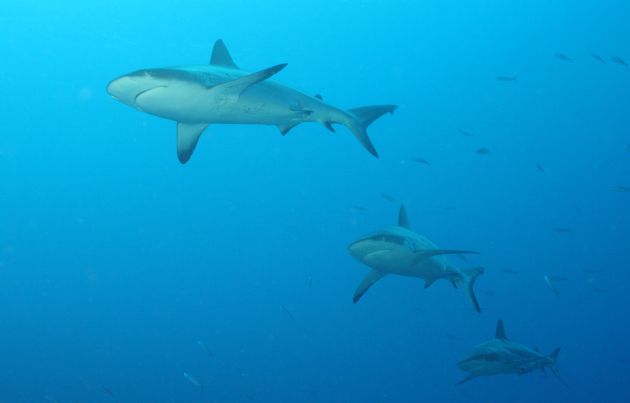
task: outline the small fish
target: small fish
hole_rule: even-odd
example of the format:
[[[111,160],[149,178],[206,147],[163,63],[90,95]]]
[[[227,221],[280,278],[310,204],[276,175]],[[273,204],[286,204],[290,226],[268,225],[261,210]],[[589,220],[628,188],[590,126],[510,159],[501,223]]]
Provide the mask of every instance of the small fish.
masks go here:
[[[574,232],[572,228],[564,227],[553,227],[552,230],[553,232],[558,233],[565,233],[565,234]]]
[[[308,288],[310,289],[312,288],[313,280],[312,282],[312,277],[309,276],[307,283]]]
[[[409,309],[413,311],[419,312],[423,312],[424,310],[423,308],[419,307],[410,307]]]
[[[607,293],[608,291],[607,289],[599,287],[592,287],[591,290],[596,293],[602,294],[603,293]]]
[[[453,210],[454,207],[452,206],[444,206],[444,210],[446,211],[450,211]]]
[[[617,192],[623,193],[630,192],[630,187],[626,186],[617,186],[614,190]]]
[[[613,62],[619,65],[621,65],[627,68],[628,66],[628,65],[625,60],[622,59],[622,58],[615,56],[613,56],[609,59]]]
[[[292,311],[289,311],[285,305],[281,305],[281,307],[283,311],[292,321],[295,321],[295,318],[291,312]]]
[[[583,269],[583,272],[587,274],[601,274],[602,272],[601,270],[595,269]]]
[[[353,212],[364,212],[368,210],[364,207],[359,205],[356,205],[351,208],[352,213]]]
[[[536,166],[539,171],[544,174],[545,173],[546,173],[545,169],[538,163],[536,163]]]
[[[489,154],[489,150],[487,148],[483,147],[480,148],[476,150],[476,152],[479,155],[484,155]]]
[[[485,291],[485,295],[490,296],[495,296],[496,294],[494,292],[490,291]]]
[[[601,63],[606,63],[605,61],[600,55],[593,53],[592,56],[594,59]]]
[[[412,157],[411,160],[419,164],[423,164],[429,166],[431,165],[430,162],[425,159],[417,157]]]
[[[381,193],[381,197],[386,200],[390,202],[397,202],[397,199],[391,195],[386,193]]]
[[[555,55],[556,58],[563,61],[569,62],[573,62],[574,60],[565,54],[564,53],[556,52]]]
[[[544,280],[547,285],[551,290],[554,294],[555,296],[559,296],[559,292],[558,291],[553,284],[552,281],[548,275],[544,275]]]
[[[213,354],[211,350],[209,350],[203,341],[199,340],[200,341],[197,341],[198,346],[210,357],[212,358],[213,356]]]
[[[100,391],[105,395],[109,396],[114,399],[116,399],[116,395],[114,394],[112,390],[104,386],[101,386]]]
[[[190,374],[186,372],[183,373],[183,374],[186,379],[193,385],[196,387],[202,388],[202,384],[193,376]]]
[[[462,135],[469,137],[475,136],[474,135],[474,134],[468,131],[462,129],[458,129],[458,132]]]
[[[581,208],[577,205],[576,204],[572,204],[571,206],[577,213],[581,213],[582,212]]]
[[[496,79],[497,81],[506,82],[516,81],[517,79],[517,77],[515,76],[497,76]]]
[[[517,271],[510,268],[504,268],[500,270],[503,272],[509,274],[517,275],[518,273]]]
[[[448,333],[447,332],[446,337],[452,340],[457,341],[461,340],[461,339],[453,335],[453,334]]]

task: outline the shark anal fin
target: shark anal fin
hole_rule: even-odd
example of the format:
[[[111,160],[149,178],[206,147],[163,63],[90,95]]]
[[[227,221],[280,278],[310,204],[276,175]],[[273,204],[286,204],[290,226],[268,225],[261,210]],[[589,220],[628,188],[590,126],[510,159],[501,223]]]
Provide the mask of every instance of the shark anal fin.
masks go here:
[[[495,338],[505,340],[509,340],[506,335],[505,329],[504,328],[504,324],[502,320],[503,319],[499,319],[497,323]]]
[[[467,376],[466,377],[455,384],[457,386],[469,381],[474,378],[476,376],[471,374]]]
[[[225,103],[236,102],[240,96],[241,93],[251,86],[267,79],[282,70],[288,64],[281,64],[274,66],[221,84],[209,88],[209,89],[217,99],[217,103]]]
[[[374,269],[368,273],[368,274],[362,281],[356,290],[353,299],[353,303],[356,303],[371,286],[387,274]]]
[[[228,50],[223,41],[220,39],[215,42],[213,49],[211,58],[210,63],[212,65],[230,68],[239,69],[237,65],[234,62]]]
[[[405,205],[401,204],[399,212],[398,221],[398,226],[403,227],[407,229],[411,229],[411,228],[406,210]]]
[[[208,125],[204,123],[198,124],[190,124],[178,122],[177,127],[177,152],[179,161],[184,164],[189,160],[196,146],[200,136]]]

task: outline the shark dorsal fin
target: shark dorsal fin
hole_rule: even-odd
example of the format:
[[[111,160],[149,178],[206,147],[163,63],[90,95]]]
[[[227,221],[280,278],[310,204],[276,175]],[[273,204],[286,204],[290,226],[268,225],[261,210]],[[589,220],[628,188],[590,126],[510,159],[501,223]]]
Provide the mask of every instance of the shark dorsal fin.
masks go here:
[[[508,340],[508,339],[505,332],[504,325],[502,319],[499,319],[497,323],[496,334],[495,336],[497,339]]]
[[[398,226],[403,227],[409,229],[411,229],[409,222],[408,216],[404,205],[401,205],[399,212],[398,222]]]
[[[230,68],[239,69],[237,65],[234,62],[226,46],[223,41],[220,39],[215,42],[213,49],[211,58],[210,63],[212,65]]]

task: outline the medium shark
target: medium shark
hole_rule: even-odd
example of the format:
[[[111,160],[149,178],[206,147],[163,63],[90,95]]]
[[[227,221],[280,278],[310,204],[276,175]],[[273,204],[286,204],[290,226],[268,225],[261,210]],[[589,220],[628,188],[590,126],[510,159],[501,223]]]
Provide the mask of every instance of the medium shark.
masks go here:
[[[537,370],[545,371],[549,367],[556,377],[566,386],[559,374],[556,364],[560,348],[556,348],[550,355],[541,355],[537,348],[532,349],[508,339],[505,332],[503,322],[500,318],[497,323],[495,338],[484,342],[476,346],[471,353],[457,364],[460,369],[470,374],[455,385],[459,385],[479,376],[484,376],[513,373],[521,375]]]
[[[399,212],[398,225],[385,228],[368,235],[352,243],[348,248],[351,255],[368,266],[372,269],[360,284],[354,295],[353,300],[355,304],[371,286],[386,275],[392,274],[425,279],[424,289],[430,287],[436,280],[443,279],[450,281],[455,288],[462,285],[476,311],[481,312],[473,288],[475,281],[483,272],[484,268],[473,268],[460,271],[447,263],[444,255],[453,254],[476,253],[468,251],[440,249],[428,239],[411,230],[405,207],[401,205]]]
[[[345,111],[325,103],[319,95],[309,96],[288,87],[267,80],[283,69],[287,64],[280,64],[252,73],[246,72],[238,68],[222,40],[217,40],[213,48],[210,64],[178,67],[144,69],[116,78],[108,84],[107,90],[110,95],[121,102],[141,111],[177,122],[177,149],[179,161],[184,164],[189,160],[201,135],[209,124],[257,124],[277,126],[283,136],[302,122],[318,122],[334,133],[333,123],[345,125],[371,154],[379,157],[367,134],[367,127],[385,113],[391,113],[396,109],[395,105],[368,106]]]

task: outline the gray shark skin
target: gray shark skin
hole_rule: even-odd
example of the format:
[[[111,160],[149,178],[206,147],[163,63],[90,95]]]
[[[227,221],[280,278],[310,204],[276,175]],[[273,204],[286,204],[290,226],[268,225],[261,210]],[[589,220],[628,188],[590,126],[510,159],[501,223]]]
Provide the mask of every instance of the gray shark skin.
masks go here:
[[[559,374],[556,364],[560,348],[555,349],[551,354],[547,355],[540,354],[537,349],[533,349],[512,341],[507,338],[504,328],[503,321],[499,319],[497,325],[495,338],[484,342],[478,345],[462,360],[457,363],[458,367],[464,371],[469,372],[468,376],[457,383],[458,385],[480,376],[487,376],[501,374],[515,374],[522,375],[537,370],[546,372],[546,368],[550,368],[559,381],[566,386]]]
[[[476,311],[481,312],[473,288],[475,281],[483,272],[484,268],[475,268],[459,270],[449,265],[444,256],[450,254],[477,253],[468,251],[440,249],[428,239],[411,230],[405,207],[401,204],[398,225],[385,228],[368,235],[350,244],[348,248],[350,254],[355,258],[368,266],[372,269],[364,279],[355,292],[353,302],[357,302],[373,284],[388,274],[394,274],[403,276],[421,278],[425,280],[424,288],[428,288],[436,281],[442,279],[450,281],[455,288],[462,285]]]
[[[293,89],[267,80],[284,68],[287,64],[281,64],[253,73],[244,72],[237,67],[222,40],[218,40],[214,46],[210,64],[166,68],[144,69],[116,78],[107,85],[107,92],[115,99],[140,111],[177,122],[177,148],[179,161],[184,164],[190,159],[200,136],[209,124],[257,124],[277,126],[283,135],[302,122],[318,122],[334,133],[333,123],[345,125],[371,154],[379,157],[367,134],[367,127],[385,113],[393,113],[396,105],[369,106],[345,111],[324,103],[321,96],[308,96]]]

